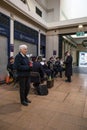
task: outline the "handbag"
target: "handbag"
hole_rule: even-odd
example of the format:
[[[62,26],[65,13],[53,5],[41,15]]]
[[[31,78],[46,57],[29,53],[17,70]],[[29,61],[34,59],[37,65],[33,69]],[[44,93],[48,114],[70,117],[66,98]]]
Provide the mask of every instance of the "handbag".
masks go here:
[[[40,85],[37,87],[37,91],[38,95],[43,95],[41,96],[48,95],[48,90],[47,85]]]
[[[54,85],[54,79],[50,79],[52,80],[47,80],[47,86],[48,88],[52,88]]]

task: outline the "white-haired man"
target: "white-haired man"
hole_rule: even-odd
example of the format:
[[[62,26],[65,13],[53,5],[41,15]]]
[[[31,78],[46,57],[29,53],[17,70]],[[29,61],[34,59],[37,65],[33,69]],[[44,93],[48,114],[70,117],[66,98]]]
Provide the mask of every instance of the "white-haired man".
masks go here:
[[[20,100],[22,105],[27,106],[28,106],[28,103],[32,103],[31,102],[27,97],[29,93],[30,87],[30,75],[31,67],[29,65],[29,60],[27,56],[26,57],[27,50],[27,46],[25,45],[20,45],[19,48],[19,53],[16,55],[14,63],[14,69],[18,70],[17,71],[18,78],[20,87]]]

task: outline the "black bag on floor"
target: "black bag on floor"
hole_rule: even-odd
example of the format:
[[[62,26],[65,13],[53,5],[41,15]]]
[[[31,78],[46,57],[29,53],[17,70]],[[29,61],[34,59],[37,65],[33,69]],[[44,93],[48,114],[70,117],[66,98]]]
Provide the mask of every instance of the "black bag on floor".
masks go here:
[[[37,91],[38,95],[47,95],[48,94],[48,90],[47,85],[40,85],[37,87]]]
[[[54,85],[54,79],[53,79],[49,81],[48,79],[47,84],[48,89],[49,88],[52,88]]]

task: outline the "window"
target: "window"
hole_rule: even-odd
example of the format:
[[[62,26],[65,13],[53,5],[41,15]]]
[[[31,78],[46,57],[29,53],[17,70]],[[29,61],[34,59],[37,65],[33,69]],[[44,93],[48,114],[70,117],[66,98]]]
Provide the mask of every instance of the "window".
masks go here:
[[[42,11],[38,8],[36,6],[36,12],[41,18],[42,16]]]
[[[41,45],[45,46],[46,44],[46,35],[45,35],[41,33],[40,35],[41,39],[40,37],[41,42],[40,40],[41,44]]]

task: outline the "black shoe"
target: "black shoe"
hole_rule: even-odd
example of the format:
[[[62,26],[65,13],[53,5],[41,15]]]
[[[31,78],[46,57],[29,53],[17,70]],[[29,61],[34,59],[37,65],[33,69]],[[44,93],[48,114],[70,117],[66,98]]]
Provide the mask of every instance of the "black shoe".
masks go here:
[[[65,80],[65,82],[71,82],[71,80]]]
[[[65,80],[65,82],[69,82],[69,80]]]
[[[28,99],[24,100],[28,103],[30,103],[32,102]]]
[[[28,103],[25,101],[24,101],[20,103],[23,104],[21,105],[28,106]]]
[[[71,80],[67,81],[70,82],[71,82]]]

